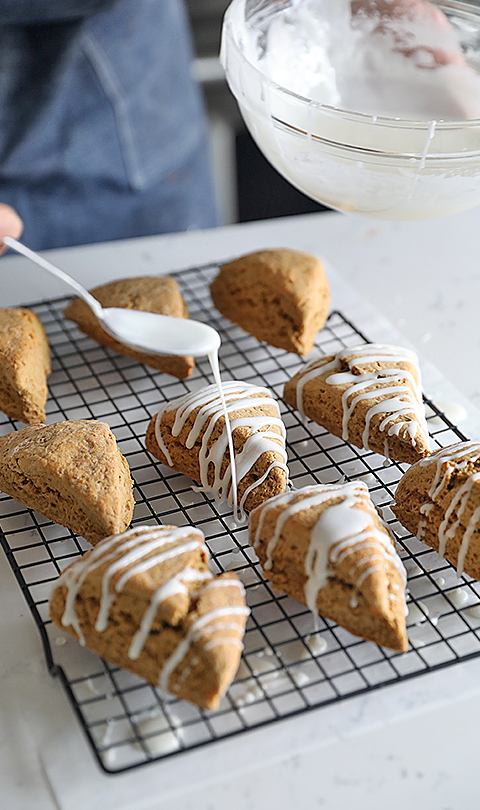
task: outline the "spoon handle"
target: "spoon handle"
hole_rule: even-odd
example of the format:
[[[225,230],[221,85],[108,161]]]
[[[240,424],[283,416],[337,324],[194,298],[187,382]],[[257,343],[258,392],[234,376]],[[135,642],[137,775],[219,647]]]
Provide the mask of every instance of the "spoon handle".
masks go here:
[[[102,318],[102,308],[99,302],[82,286],[66,273],[52,264],[41,256],[24,245],[12,237],[6,236],[3,239],[3,243],[10,248],[21,254],[52,274],[56,276],[74,289],[77,293],[87,304],[98,318]]]

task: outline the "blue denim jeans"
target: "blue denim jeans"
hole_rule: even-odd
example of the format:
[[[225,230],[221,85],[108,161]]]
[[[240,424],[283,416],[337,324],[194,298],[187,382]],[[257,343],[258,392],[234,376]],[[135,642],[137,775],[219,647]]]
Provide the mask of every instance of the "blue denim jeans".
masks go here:
[[[185,11],[179,0],[71,0],[62,5],[68,20],[1,25],[9,6],[13,16],[30,8],[32,21],[45,4],[50,17],[62,4],[54,0],[46,4],[30,0],[13,5],[7,0],[0,0],[0,200],[16,208],[25,222],[24,241],[34,249],[68,245],[212,226],[216,221],[206,145],[206,126],[201,96],[190,75],[191,47]]]

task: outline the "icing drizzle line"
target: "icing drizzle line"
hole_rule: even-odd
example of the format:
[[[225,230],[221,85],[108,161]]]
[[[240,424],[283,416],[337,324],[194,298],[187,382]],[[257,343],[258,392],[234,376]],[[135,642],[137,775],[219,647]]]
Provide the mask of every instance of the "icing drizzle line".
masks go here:
[[[102,577],[101,599],[95,625],[97,632],[103,632],[107,626],[110,607],[115,597],[110,591],[110,582],[115,573],[123,572],[114,585],[115,593],[121,593],[127,581],[132,577],[166,560],[190,551],[198,547],[204,548],[208,554],[202,532],[192,527],[156,526],[135,527],[121,534],[108,537],[101,541],[93,550],[70,566],[61,574],[57,582],[57,586],[66,585],[67,592],[62,620],[62,626],[72,626],[77,634],[80,644],[84,645],[85,641],[75,608],[75,600],[87,576],[105,563],[109,563]],[[210,571],[202,572],[186,567],[157,589],[152,596],[150,605],[143,618],[142,625],[132,643],[135,649],[139,646],[139,638],[144,636],[142,644],[137,654],[129,657],[137,657],[140,653],[157,609],[151,610],[154,602],[157,608],[161,601],[176,593],[189,593],[184,582],[210,579],[214,576]],[[185,543],[174,546],[175,542],[183,538],[187,539]],[[151,619],[149,625],[146,618],[151,612]]]
[[[463,469],[470,463],[474,463],[480,459],[480,442],[466,441],[444,448],[417,463],[422,467],[432,464],[436,465],[435,473],[428,492],[429,501],[425,502],[420,508],[420,514],[428,515],[436,500],[441,494],[448,481],[449,475],[453,467],[459,470]],[[439,548],[438,553],[440,558],[444,557],[448,541],[454,538],[461,525],[461,520],[466,510],[474,483],[480,480],[480,472],[471,474],[453,496],[445,512],[444,518],[439,526],[438,533]],[[471,538],[477,528],[480,521],[480,506],[475,508],[463,533],[457,559],[457,576],[460,577],[464,571],[464,565]],[[419,520],[417,532],[417,538],[421,541],[427,524],[427,520]],[[449,528],[450,521],[456,509],[456,519]]]
[[[227,433],[225,427],[209,448],[209,442],[219,420],[224,415],[217,386],[212,385],[187,394],[172,402],[163,404],[158,413],[155,424],[155,434],[158,445],[166,457],[168,464],[172,467],[172,460],[161,433],[161,419],[167,411],[177,411],[172,429],[172,436],[178,436],[194,410],[199,409],[186,440],[186,448],[191,449],[205,428],[199,453],[201,491],[212,493],[217,504],[227,499],[228,505],[234,505],[234,494],[231,484],[231,462],[226,468],[222,476],[221,469],[227,446]],[[238,483],[246,476],[264,452],[275,452],[281,459],[272,463],[263,476],[246,489],[239,503],[240,519],[245,519],[244,505],[250,492],[263,482],[274,467],[279,467],[288,473],[285,445],[285,429],[276,400],[268,389],[237,381],[229,381],[222,384],[228,413],[245,410],[266,405],[275,407],[277,416],[240,416],[229,420],[232,432],[243,426],[250,429],[241,451],[234,456]],[[211,486],[208,481],[208,473],[213,464],[214,478]],[[280,432],[268,430],[275,426]]]
[[[273,568],[275,549],[285,524],[289,518],[296,514],[335,499],[342,499],[321,512],[311,531],[311,539],[305,559],[305,571],[307,578],[304,590],[306,605],[313,613],[317,614],[317,599],[320,589],[326,585],[332,573],[330,563],[340,562],[361,548],[371,548],[373,553],[354,564],[352,572],[357,574],[356,588],[361,588],[362,583],[374,572],[382,569],[388,559],[397,569],[406,586],[406,572],[387,531],[380,530],[375,524],[376,513],[368,495],[368,488],[363,481],[341,484],[315,485],[276,496],[257,508],[259,518],[253,545],[258,548],[266,516],[274,508],[278,506],[286,507],[279,511],[273,531],[267,544],[265,570]]]
[[[406,348],[380,344],[367,344],[356,347],[350,347],[342,350],[332,359],[319,358],[311,361],[299,375],[296,390],[296,398],[297,408],[305,421],[306,417],[304,406],[304,387],[311,380],[326,373],[331,372],[325,379],[326,383],[332,385],[348,385],[342,396],[343,417],[342,422],[342,439],[349,441],[349,421],[356,406],[360,401],[382,397],[381,401],[371,406],[367,412],[362,439],[363,449],[369,449],[370,423],[375,414],[386,414],[379,426],[380,431],[387,431],[387,436],[398,436],[403,428],[413,444],[420,427],[428,443],[428,433],[421,393],[421,374],[416,354]],[[389,362],[392,358],[396,365],[354,375],[352,369],[357,365]],[[408,363],[414,367],[415,373],[397,366],[400,362]],[[341,371],[345,360],[348,365],[349,371]],[[381,388],[375,387],[381,384]]]
[[[110,591],[110,584],[114,574],[121,572],[121,576],[115,581],[114,592],[120,593],[130,578],[166,560],[200,547],[208,554],[202,531],[189,526],[183,527],[161,526],[138,526],[121,534],[105,538],[88,555],[69,566],[59,577],[56,587],[66,586],[67,590],[64,610],[61,621],[63,626],[71,626],[75,629],[80,643],[86,645],[75,608],[75,600],[88,574],[108,562],[102,577],[100,605],[95,624],[96,632],[103,632],[108,624],[109,611],[115,596]],[[195,621],[163,667],[159,679],[159,685],[166,688],[171,674],[184,657],[193,641],[217,630],[226,631],[220,636],[216,636],[205,643],[204,649],[209,649],[220,644],[232,644],[242,650],[243,623],[233,620],[235,616],[248,616],[250,611],[243,604],[211,609]],[[149,634],[159,605],[164,600],[176,594],[189,592],[186,583],[197,582],[202,586],[202,593],[211,588],[237,588],[243,598],[245,593],[243,584],[236,578],[216,579],[210,570],[202,571],[186,566],[153,592],[148,606],[143,615],[139,628],[133,636],[128,653],[132,660],[139,658]],[[187,541],[172,547],[174,543],[183,538]],[[224,622],[223,617],[233,617],[232,621]]]

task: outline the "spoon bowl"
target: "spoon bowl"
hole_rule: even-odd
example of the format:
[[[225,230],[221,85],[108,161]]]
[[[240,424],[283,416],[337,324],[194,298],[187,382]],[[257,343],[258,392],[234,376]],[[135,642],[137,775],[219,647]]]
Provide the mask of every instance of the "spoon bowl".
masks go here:
[[[29,259],[67,284],[84,300],[109,334],[124,345],[153,355],[204,356],[218,351],[221,341],[218,332],[212,327],[199,321],[137,310],[113,307],[103,308],[97,299],[93,296],[73,278],[42,257],[13,238],[8,236],[3,238],[4,244]]]

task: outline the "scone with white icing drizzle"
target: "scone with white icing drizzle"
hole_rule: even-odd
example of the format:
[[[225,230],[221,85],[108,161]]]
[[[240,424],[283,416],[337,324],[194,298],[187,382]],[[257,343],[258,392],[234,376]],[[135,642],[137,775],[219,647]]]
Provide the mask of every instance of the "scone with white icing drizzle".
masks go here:
[[[154,685],[207,709],[215,709],[238,669],[247,614],[243,585],[232,572],[216,576],[209,570],[207,549],[202,532],[190,526],[139,526],[121,534],[103,539],[96,547],[68,566],[55,584],[50,601],[50,617],[58,627],[70,633],[83,645],[112,663],[132,672]]]
[[[38,317],[30,310],[22,308],[0,309],[0,409],[10,417],[31,424],[37,424],[45,421],[45,405],[48,393],[47,384],[47,377],[50,372],[50,350],[44,329]]]
[[[0,490],[11,496],[24,506],[34,510],[56,523],[65,526],[94,544],[109,534],[124,531],[130,524],[134,508],[133,483],[127,461],[120,452],[114,436],[107,424],[93,420],[70,420],[47,425],[28,426],[0,438]]]
[[[218,275],[213,281],[210,288],[213,302],[222,314],[258,339],[280,348],[303,355],[311,351],[317,332],[325,325],[330,304],[330,293],[329,284],[322,261],[309,254],[291,249],[261,250],[244,256],[222,266]]]
[[[258,554],[265,575],[276,590],[282,591],[304,604],[313,612],[333,620],[354,634],[400,652],[407,649],[405,618],[405,570],[388,531],[382,522],[363,482],[352,482],[343,484],[315,485],[292,491],[273,498],[252,512],[249,522],[249,539]]]
[[[217,503],[227,500],[232,505],[234,501],[230,461],[225,420],[217,385],[212,385],[192,392],[164,405],[148,426],[146,437],[146,448],[160,461],[198,482],[202,490],[213,495]],[[285,446],[285,428],[280,415],[278,404],[268,389],[237,381],[227,381],[223,387],[233,438],[237,483],[237,503],[241,512],[251,510],[267,499],[285,490],[288,474]]]
[[[343,349],[335,355],[324,356],[309,363],[285,385],[284,400],[299,411],[303,418],[309,417],[331,433],[360,448],[371,450],[394,460],[412,464],[431,453],[421,390],[421,374],[416,353],[401,347],[377,344],[363,344]]]
[[[117,307],[161,314],[181,318],[188,318],[189,314],[177,283],[172,276],[146,276],[142,277],[126,278],[109,282],[90,290],[91,295],[98,300],[103,307]],[[88,305],[80,298],[76,298],[64,309],[64,316],[77,324],[81,331],[99,343],[121,354],[135,359],[144,364],[182,379],[190,376],[194,367],[194,359],[189,356],[177,356],[154,354],[149,354],[125,345],[114,338],[105,330]]]
[[[476,579],[480,579],[480,442],[465,441],[443,448],[409,468],[398,484],[392,509],[401,524],[425,543],[457,567],[457,573],[460,577],[464,572]]]

